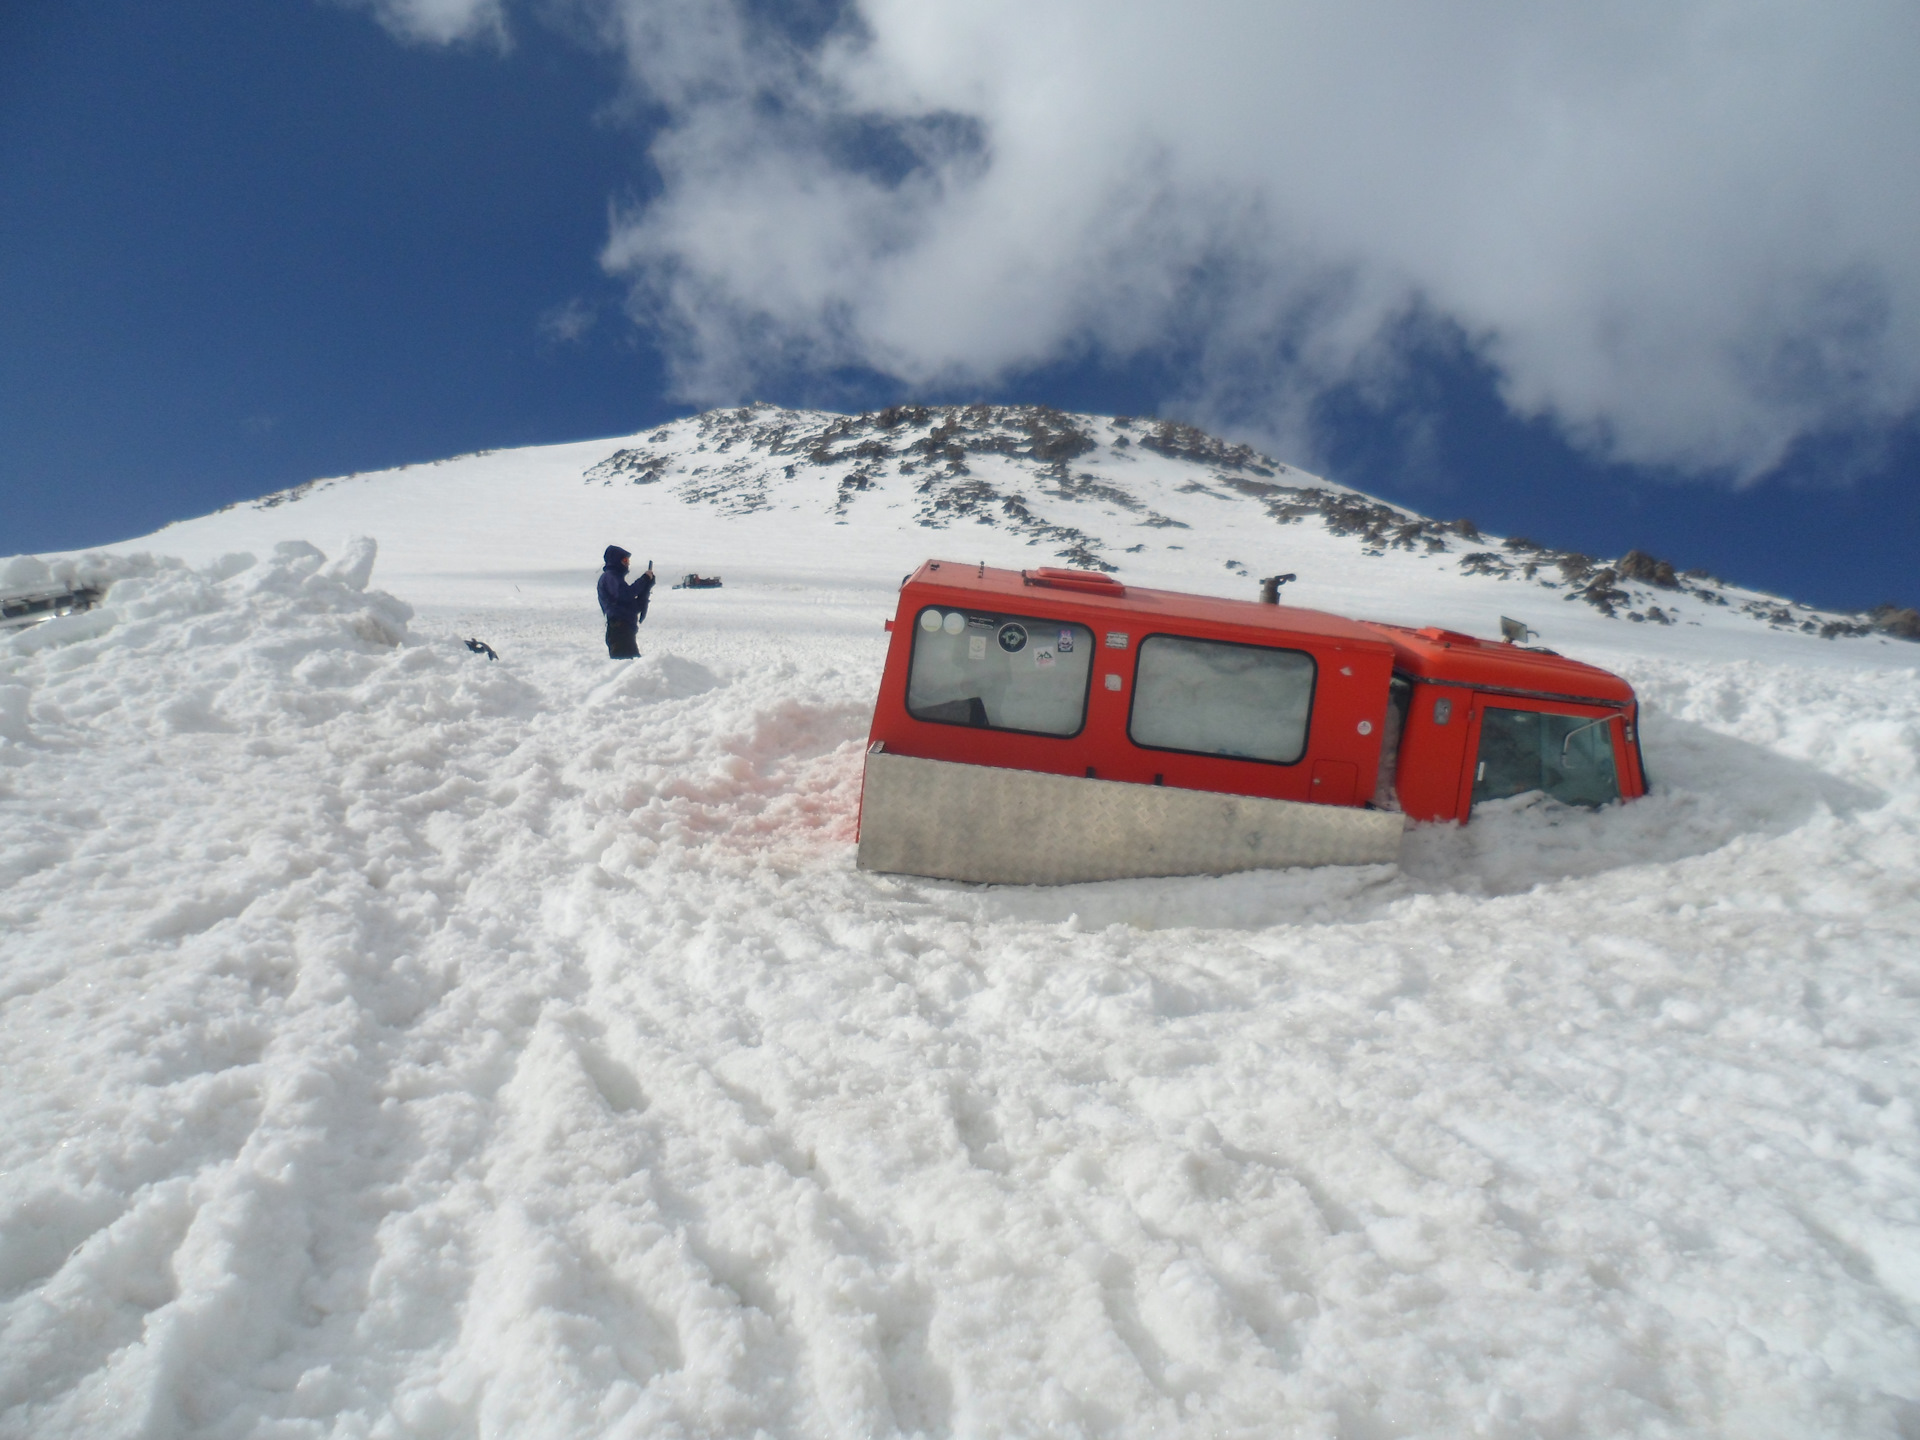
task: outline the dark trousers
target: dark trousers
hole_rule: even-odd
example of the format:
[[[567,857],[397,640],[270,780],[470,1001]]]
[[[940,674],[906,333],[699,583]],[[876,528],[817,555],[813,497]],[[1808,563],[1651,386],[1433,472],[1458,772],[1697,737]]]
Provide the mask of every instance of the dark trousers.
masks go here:
[[[607,623],[606,638],[610,658],[637,658],[639,653],[637,649],[638,620],[609,618]]]

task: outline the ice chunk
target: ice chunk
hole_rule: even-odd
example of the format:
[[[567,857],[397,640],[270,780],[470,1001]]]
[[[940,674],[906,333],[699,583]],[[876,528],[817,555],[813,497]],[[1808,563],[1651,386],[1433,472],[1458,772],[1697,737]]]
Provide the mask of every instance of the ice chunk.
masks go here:
[[[357,590],[364,590],[369,582],[377,554],[377,542],[369,536],[356,536],[348,540],[341,554],[323,573]]]
[[[29,590],[49,586],[53,581],[52,572],[45,562],[33,555],[17,555],[0,562],[0,589],[11,590]]]

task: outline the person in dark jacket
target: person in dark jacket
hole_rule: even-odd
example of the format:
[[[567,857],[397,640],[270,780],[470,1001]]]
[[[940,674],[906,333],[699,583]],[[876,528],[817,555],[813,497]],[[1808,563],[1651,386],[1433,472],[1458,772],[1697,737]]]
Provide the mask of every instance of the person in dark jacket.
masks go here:
[[[625,579],[630,563],[630,553],[620,547],[609,545],[604,553],[605,567],[598,582],[598,600],[607,621],[606,638],[610,658],[637,658],[637,627],[644,620],[655,578],[651,565],[643,575],[630,583]]]

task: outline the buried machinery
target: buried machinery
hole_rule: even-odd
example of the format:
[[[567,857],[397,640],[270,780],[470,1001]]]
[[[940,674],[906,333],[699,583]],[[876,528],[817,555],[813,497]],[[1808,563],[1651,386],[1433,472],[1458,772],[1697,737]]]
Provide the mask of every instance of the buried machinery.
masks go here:
[[[1445,631],[1355,621],[1313,610],[1131,587],[1094,571],[1015,570],[931,560],[904,581],[866,755],[858,861],[866,869],[990,883],[1052,883],[1395,860],[1405,821],[1466,821],[1475,803],[1538,790],[1570,804],[1596,805],[1645,793],[1635,695],[1619,676],[1547,651]]]

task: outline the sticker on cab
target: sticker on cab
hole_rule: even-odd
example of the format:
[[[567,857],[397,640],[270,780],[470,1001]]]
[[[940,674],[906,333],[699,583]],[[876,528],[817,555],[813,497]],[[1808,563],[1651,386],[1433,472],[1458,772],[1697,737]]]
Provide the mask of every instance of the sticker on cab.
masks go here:
[[[1050,668],[1056,664],[1056,656],[1054,650],[1043,645],[1035,648],[1033,655],[1033,662],[1036,669]]]
[[[1003,651],[1010,654],[1017,653],[1027,645],[1028,635],[1024,627],[1016,623],[1009,623],[1002,626],[998,632],[998,644]]]
[[[1069,628],[1061,628],[1056,648],[1059,654],[1063,655],[1073,653],[1075,639],[1073,630]]]
[[[986,658],[986,636],[976,634],[968,637],[968,659],[973,660],[982,660]]]
[[[1126,650],[1129,643],[1129,634],[1125,632],[1107,632],[1105,638],[1107,648]]]

